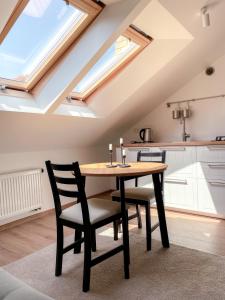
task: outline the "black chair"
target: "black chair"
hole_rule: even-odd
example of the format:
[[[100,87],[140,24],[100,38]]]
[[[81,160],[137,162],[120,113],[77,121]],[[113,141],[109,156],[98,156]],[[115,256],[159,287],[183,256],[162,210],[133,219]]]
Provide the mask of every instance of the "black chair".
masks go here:
[[[60,276],[62,272],[62,266],[63,254],[73,249],[75,253],[80,253],[81,249],[81,243],[84,242],[84,258],[83,281],[83,291],[86,292],[90,289],[90,279],[91,267],[116,254],[122,250],[124,254],[124,268],[125,278],[129,279],[129,254],[124,243],[105,253],[92,259],[91,252],[96,250],[95,242],[96,244],[95,233],[96,229],[110,223],[123,218],[124,214],[121,213],[121,208],[120,204],[102,199],[94,198],[87,200],[85,192],[85,178],[81,175],[78,162],[65,165],[52,164],[50,161],[46,161],[46,165],[53,195],[56,215],[57,235],[56,265],[55,272],[55,276]],[[63,226],[66,226],[75,229],[75,238],[74,243],[64,248],[64,243]],[[70,207],[62,210],[60,196],[70,197],[77,199],[77,203]],[[124,237],[123,241],[128,241],[128,235]],[[63,172],[63,177],[57,174]],[[82,237],[82,233],[84,233],[84,237]]]
[[[139,205],[145,207],[146,219],[146,231],[147,251],[151,250],[151,233],[159,226],[158,222],[151,227],[151,220],[150,207],[155,201],[155,195],[154,188],[138,187],[138,178],[143,177],[143,176],[132,178],[126,178],[125,180],[135,179],[135,187],[131,188],[126,188],[125,193],[126,203],[136,205],[136,213],[128,217],[128,220],[130,220],[137,217],[138,221],[138,227],[141,228],[142,226],[141,213],[140,215]],[[152,152],[144,153],[139,151],[137,155],[137,162],[149,162],[149,159],[153,159],[153,162],[165,163],[166,155],[166,151],[158,152]],[[111,196],[113,201],[119,201],[120,199],[119,184],[117,179],[117,191],[112,192]],[[118,240],[118,235],[119,227],[122,221],[115,221],[114,224],[114,240]],[[161,189],[163,193],[163,178],[164,174],[160,173]]]

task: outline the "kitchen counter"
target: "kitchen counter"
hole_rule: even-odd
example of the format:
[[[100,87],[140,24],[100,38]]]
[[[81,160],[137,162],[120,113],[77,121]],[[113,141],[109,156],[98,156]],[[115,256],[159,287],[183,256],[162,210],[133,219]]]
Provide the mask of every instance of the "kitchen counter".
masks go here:
[[[128,148],[129,147],[157,147],[182,146],[202,146],[221,145],[225,145],[225,141],[190,141],[184,142],[180,141],[182,142],[168,142],[150,143],[140,143],[128,144],[124,144],[124,147]]]

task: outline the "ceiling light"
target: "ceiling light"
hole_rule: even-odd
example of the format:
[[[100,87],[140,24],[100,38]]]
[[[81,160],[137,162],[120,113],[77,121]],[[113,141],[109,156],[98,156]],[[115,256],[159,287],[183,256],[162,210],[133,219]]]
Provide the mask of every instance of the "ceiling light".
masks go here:
[[[209,14],[207,10],[207,7],[206,6],[201,9],[202,25],[204,28],[207,27],[211,26],[210,25],[210,18]]]

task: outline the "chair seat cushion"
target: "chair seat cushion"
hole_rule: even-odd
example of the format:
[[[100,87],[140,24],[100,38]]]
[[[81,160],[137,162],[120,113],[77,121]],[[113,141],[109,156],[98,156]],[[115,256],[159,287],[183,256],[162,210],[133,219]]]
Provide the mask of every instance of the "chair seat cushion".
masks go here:
[[[53,299],[41,293],[14,277],[9,273],[4,270],[4,269],[0,268],[0,300],[32,300],[48,300]]]
[[[113,202],[108,200],[96,198],[92,198],[87,201],[88,203],[90,219],[91,224],[93,224],[112,216],[120,213],[121,211],[121,207],[120,203]],[[83,225],[83,220],[81,208],[81,204],[79,203],[71,207],[64,209],[61,214],[60,217],[62,219],[73,222],[79,224]]]
[[[134,188],[126,188],[125,191],[125,198],[128,199],[133,199],[145,201],[150,201],[155,199],[154,189],[152,188],[136,187],[132,187]],[[118,190],[111,193],[112,198],[113,197],[120,197],[120,191]]]

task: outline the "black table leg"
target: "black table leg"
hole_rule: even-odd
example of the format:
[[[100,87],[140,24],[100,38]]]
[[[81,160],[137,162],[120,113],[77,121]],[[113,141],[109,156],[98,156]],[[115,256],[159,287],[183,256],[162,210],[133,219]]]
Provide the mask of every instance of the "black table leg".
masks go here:
[[[154,186],[155,196],[158,214],[160,230],[161,236],[162,244],[164,248],[169,248],[170,245],[169,242],[167,227],[166,221],[165,214],[163,199],[162,193],[160,180],[159,175],[159,173],[154,173],[156,174],[152,174]]]
[[[124,254],[124,264],[125,278],[128,279],[129,279],[129,268],[130,260],[129,241],[128,222],[128,214],[126,208],[125,198],[124,179],[123,177],[120,177],[120,196],[121,210],[123,217],[122,216],[123,235]]]

